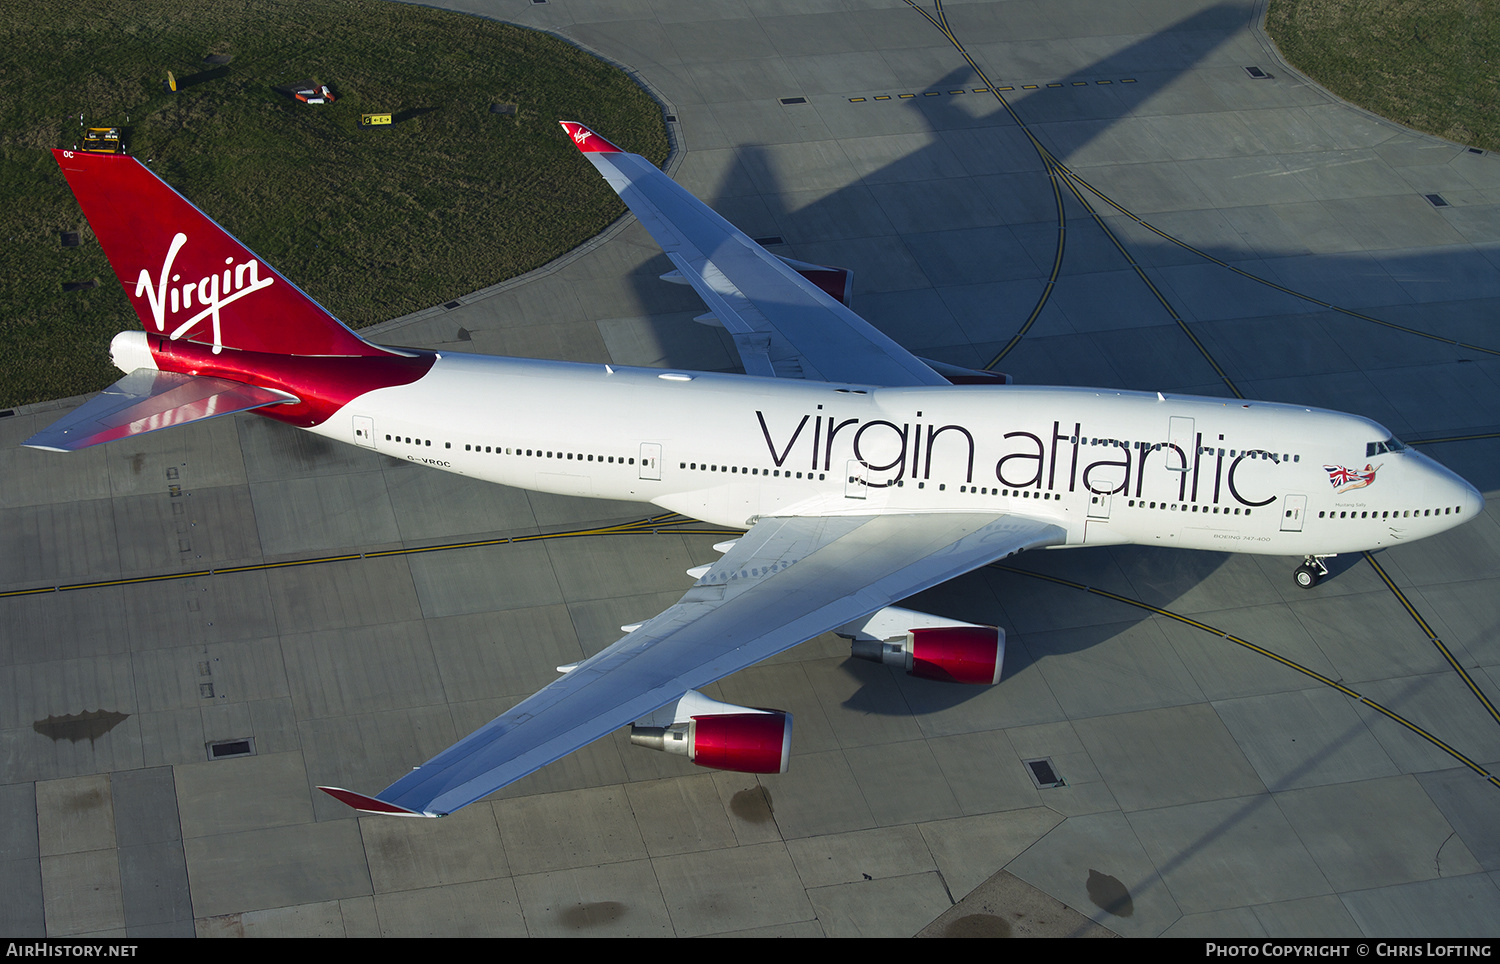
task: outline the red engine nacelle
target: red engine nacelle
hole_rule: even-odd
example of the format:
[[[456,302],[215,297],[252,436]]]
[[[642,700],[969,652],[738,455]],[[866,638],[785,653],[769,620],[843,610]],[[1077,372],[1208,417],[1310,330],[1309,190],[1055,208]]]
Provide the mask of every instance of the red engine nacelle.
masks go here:
[[[915,677],[939,681],[989,685],[999,683],[1004,659],[1004,631],[996,627],[970,624],[952,624],[935,617],[890,606],[867,619],[842,627],[839,632],[852,636],[852,656],[899,668]],[[895,635],[901,626],[910,627],[901,635]]]
[[[959,374],[941,373],[953,385],[1006,385],[1013,384],[1013,379],[1009,374],[994,372],[974,371],[969,373]]]
[[[791,714],[780,711],[694,715],[689,721],[661,727],[636,725],[631,728],[631,743],[687,757],[698,766],[749,773],[785,773],[789,759],[792,724]]]
[[[939,681],[991,685],[999,682],[1003,660],[1003,635],[997,627],[942,627],[913,629],[909,635],[909,650],[911,658],[908,672],[915,677]]]
[[[789,713],[775,712],[694,717],[691,726],[690,760],[699,765],[740,772],[757,773],[782,773],[786,771],[790,750],[792,719]]]
[[[1008,385],[1015,383],[1011,375],[1005,373],[972,369],[928,358],[922,357],[921,360],[950,383],[956,385]]]
[[[825,293],[847,307],[851,301],[852,273],[847,269],[834,267],[814,266],[812,267],[799,267],[795,270]]]
[[[852,271],[845,268],[807,263],[783,256],[777,255],[779,259],[815,285],[826,294],[847,307],[851,306],[852,286]]]

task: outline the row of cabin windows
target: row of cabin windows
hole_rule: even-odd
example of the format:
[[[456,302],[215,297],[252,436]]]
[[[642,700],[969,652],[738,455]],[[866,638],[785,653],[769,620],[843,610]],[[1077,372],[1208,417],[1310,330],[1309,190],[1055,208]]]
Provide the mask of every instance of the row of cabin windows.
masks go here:
[[[1161,450],[1167,443],[1151,443],[1129,442],[1113,439],[1087,437],[1080,440],[1087,445],[1108,445],[1118,447],[1139,449],[1144,446],[1153,450]],[[1241,454],[1252,459],[1263,457],[1277,462],[1284,461],[1300,462],[1300,455],[1283,454],[1278,458],[1276,454],[1258,450],[1240,453],[1230,448],[1227,452],[1228,457],[1237,457]],[[386,434],[387,441],[431,447],[433,441]],[[781,470],[763,470],[724,466],[723,471],[758,475],[763,473],[781,477]],[[599,456],[568,453],[557,453],[554,457],[594,461],[606,461],[605,456]],[[502,453],[501,446],[482,446],[466,444],[464,450]],[[720,466],[702,465],[684,462],[679,464],[681,468],[706,469],[712,471],[720,471]],[[503,454],[521,454],[532,456],[533,450],[503,448]],[[1201,446],[1198,450],[1199,454],[1214,455],[1216,450],[1210,446]],[[535,450],[536,457],[553,457],[555,453]],[[619,458],[620,463],[634,464],[634,459]],[[1222,457],[1226,455],[1226,450],[1217,448],[1217,454]],[[453,442],[444,443],[445,448],[451,449]],[[797,472],[794,477],[803,478],[803,473]],[[615,462],[617,458],[610,456],[607,461]],[[1070,442],[1081,441],[1076,437],[1071,437]],[[793,474],[789,469],[785,474],[789,477]],[[990,494],[987,489],[980,494]],[[811,479],[812,472],[805,474]]]
[[[1300,463],[1300,454],[1283,454],[1279,455],[1262,450],[1241,450],[1217,448],[1210,446],[1201,446],[1198,451],[1204,455],[1235,458],[1243,456],[1253,460],[1260,459],[1270,460],[1277,463],[1286,462]]]
[[[635,458],[578,453],[505,447],[472,445],[466,444],[465,451],[544,458],[550,458],[616,464],[635,464]]]
[[[1177,502],[1137,500],[1132,499],[1127,501],[1129,507],[1201,513],[1206,514],[1241,515],[1248,516],[1252,514],[1252,510],[1247,508],[1224,506],[1211,506]]]
[[[1203,455],[1237,458],[1243,455],[1251,459],[1267,459],[1279,463],[1285,461],[1300,463],[1300,454],[1285,453],[1280,455],[1262,450],[1241,450],[1217,448],[1213,446],[1199,446],[1196,453]],[[1158,451],[1167,447],[1172,443],[1164,442],[1146,443],[1099,437],[1085,437],[1069,436],[1069,443],[1096,446],[1107,446],[1138,450],[1143,449]]]
[[[1379,519],[1425,517],[1440,515],[1461,514],[1462,506],[1437,509],[1369,511],[1355,512],[1341,511],[1337,513],[1319,511],[1319,518],[1375,518]],[[1129,499],[1126,504],[1130,507],[1212,514],[1252,515],[1252,509],[1237,507],[1201,506],[1189,503],[1163,502]],[[1045,492],[1033,494],[1027,490],[1017,491],[961,486],[960,490],[974,493],[1049,499],[1056,498],[1061,499],[1061,494]],[[856,481],[851,475],[849,482]]]
[[[1456,514],[1461,514],[1462,506],[1437,509],[1410,510],[1350,511],[1329,512],[1319,511],[1319,518],[1358,519],[1393,519],[1416,518]]]
[[[567,453],[538,450],[466,444],[464,450],[509,455],[513,454],[531,457],[561,458],[624,464],[634,464],[635,458]],[[754,475],[768,474],[774,477],[791,477],[795,474],[790,470],[763,470],[758,468],[724,467],[713,465],[682,462],[679,468],[749,474]],[[1161,450],[1167,443],[1143,443],[1101,438],[1087,437],[1080,440],[1086,445],[1105,445],[1138,449],[1144,446],[1153,450]],[[1274,453],[1256,450],[1242,453],[1252,459],[1263,457],[1279,462],[1286,460],[1300,463],[1300,455],[1283,454],[1279,459]],[[431,447],[433,441],[386,434],[387,441]],[[1213,455],[1216,450],[1210,446],[1201,446],[1198,450],[1199,454]],[[1009,490],[994,490],[994,494],[1013,495]],[[1227,452],[1228,457],[1239,457],[1237,451],[1232,449]],[[1216,451],[1221,458],[1227,453],[1223,448]],[[979,494],[993,494],[987,486]],[[1017,494],[1027,498],[1026,490],[1018,490]],[[796,472],[795,477],[801,479],[805,473]],[[453,443],[447,442],[444,447],[451,450]],[[814,473],[808,472],[805,477],[811,479]],[[1071,437],[1070,442],[1081,441],[1076,437]],[[824,474],[819,473],[818,479],[825,479]]]
[[[763,469],[756,467],[723,466],[692,462],[680,462],[678,466],[682,469],[716,472],[785,478],[814,479],[814,473],[775,469]],[[816,475],[817,480],[824,480],[827,476],[821,472]]]
[[[882,483],[878,482],[872,487],[880,488],[897,487],[904,487],[905,479],[895,480],[894,483],[886,482]],[[847,480],[850,484],[861,480],[856,476],[848,476]],[[925,481],[917,481],[917,489],[925,489]],[[946,485],[941,483],[937,485],[938,491],[946,491]],[[969,487],[971,491],[976,493],[979,491],[977,487]],[[960,490],[964,491],[965,487],[961,485]],[[823,478],[820,474],[819,478]]]
[[[617,464],[635,464],[635,458],[549,451],[495,446],[481,446],[477,444],[464,444],[465,451],[532,457],[540,457]],[[394,436],[386,434],[386,441],[402,442],[409,444],[432,446],[431,440],[413,439],[409,437]],[[446,449],[452,449],[453,443],[447,442],[443,444]]]
[[[1034,493],[1029,490],[1014,490],[997,488],[960,485],[960,493],[967,492],[971,494],[992,495],[1010,497],[1033,498],[1049,500],[1054,499],[1062,500],[1062,494],[1043,491]]]

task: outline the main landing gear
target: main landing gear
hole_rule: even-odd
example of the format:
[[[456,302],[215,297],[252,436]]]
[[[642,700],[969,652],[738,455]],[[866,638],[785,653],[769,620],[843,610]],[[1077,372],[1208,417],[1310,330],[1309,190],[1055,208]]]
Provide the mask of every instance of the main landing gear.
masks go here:
[[[1330,555],[1305,555],[1303,565],[1297,568],[1294,573],[1294,579],[1298,586],[1304,589],[1312,589],[1329,571],[1323,560],[1334,557]]]

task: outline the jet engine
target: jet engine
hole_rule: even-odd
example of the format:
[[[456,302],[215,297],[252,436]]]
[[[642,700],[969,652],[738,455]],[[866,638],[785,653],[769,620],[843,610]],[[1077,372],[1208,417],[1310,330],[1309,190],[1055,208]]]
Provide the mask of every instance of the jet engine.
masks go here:
[[[851,304],[852,286],[852,270],[844,268],[806,263],[778,255],[778,258],[828,295],[848,308]]]
[[[1014,378],[1010,374],[983,370],[976,370],[923,357],[919,359],[954,385],[1006,385],[1015,384]]]
[[[633,725],[630,734],[632,744],[687,757],[693,764],[711,768],[751,773],[784,773],[789,762],[792,716],[784,711],[747,708],[712,700],[690,690],[682,698]]]
[[[837,634],[852,639],[852,656],[900,668],[909,675],[923,679],[985,685],[999,683],[1004,655],[1004,632],[1000,628],[966,623],[895,607],[887,607],[865,618],[834,630]]]

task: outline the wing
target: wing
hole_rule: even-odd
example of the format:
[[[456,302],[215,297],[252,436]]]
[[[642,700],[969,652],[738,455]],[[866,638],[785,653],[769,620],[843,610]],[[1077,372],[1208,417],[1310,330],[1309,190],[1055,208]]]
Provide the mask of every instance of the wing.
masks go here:
[[[708,207],[641,156],[622,151],[581,124],[562,121],[562,126],[659,244],[686,281],[697,291],[718,321],[730,332],[748,374],[891,386],[947,385],[949,380],[863,320],[785,262],[770,253]]]
[[[71,451],[129,436],[139,435],[186,423],[276,404],[294,403],[300,400],[289,394],[223,378],[138,368],[47,428],[21,443],[25,446],[56,451]]]
[[[1013,516],[976,513],[764,518],[734,544],[676,604],[371,798],[336,788],[322,788],[356,809],[416,816],[440,816],[455,811],[696,689],[908,596],[1026,548],[1063,543],[1066,534],[1056,525]]]

